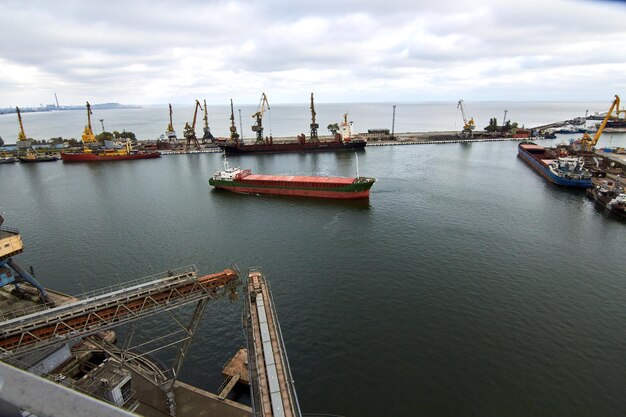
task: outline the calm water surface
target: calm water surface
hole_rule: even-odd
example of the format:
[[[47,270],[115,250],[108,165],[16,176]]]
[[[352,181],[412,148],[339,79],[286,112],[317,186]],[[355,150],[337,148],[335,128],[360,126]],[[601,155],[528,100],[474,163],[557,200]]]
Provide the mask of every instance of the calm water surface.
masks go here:
[[[359,155],[360,173],[378,178],[368,204],[244,195],[212,191],[206,180],[221,164],[219,154],[170,156],[155,160],[90,164],[19,164],[0,166],[0,207],[8,225],[20,228],[27,250],[17,258],[25,265],[33,265],[44,285],[73,294],[188,264],[196,264],[203,274],[221,270],[236,262],[242,270],[259,265],[270,279],[303,411],[356,416],[622,416],[626,409],[625,325],[626,309],[626,223],[589,202],[581,192],[551,186],[516,157],[516,142],[368,148]],[[180,379],[214,392],[219,387],[221,366],[244,342],[241,326],[241,302],[231,303],[225,299],[210,304]],[[263,173],[354,175],[356,162],[353,153],[311,155],[274,155],[231,158],[231,163]],[[153,338],[157,332],[172,328],[170,317],[159,316],[143,322],[137,340]]]

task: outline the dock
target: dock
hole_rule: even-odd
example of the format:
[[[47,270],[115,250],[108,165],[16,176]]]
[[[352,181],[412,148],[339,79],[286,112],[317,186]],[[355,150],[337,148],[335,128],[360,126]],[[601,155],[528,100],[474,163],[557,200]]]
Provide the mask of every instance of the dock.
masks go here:
[[[245,287],[244,316],[248,349],[248,360],[251,378],[252,410],[255,417],[302,417],[278,319],[268,283],[259,268],[250,268],[247,285]]]

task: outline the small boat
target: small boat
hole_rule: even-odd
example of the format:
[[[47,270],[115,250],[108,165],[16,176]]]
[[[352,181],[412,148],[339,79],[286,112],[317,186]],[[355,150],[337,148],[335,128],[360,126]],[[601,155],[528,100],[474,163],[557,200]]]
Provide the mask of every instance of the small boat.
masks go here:
[[[0,152],[0,164],[13,163],[17,161],[17,158],[12,155],[5,152]]]
[[[208,183],[217,189],[223,189],[235,192],[249,194],[265,194],[340,199],[357,199],[368,198],[370,189],[375,182],[374,178],[358,176],[354,178],[348,177],[302,176],[266,175],[252,174],[250,170],[242,170],[238,168],[230,168],[227,160],[224,160],[224,170],[216,172]]]
[[[19,153],[17,158],[18,158],[20,162],[26,163],[41,162],[48,162],[57,161],[59,158],[55,155],[49,152],[43,154],[39,153],[33,149],[31,147],[22,153]]]
[[[602,206],[619,215],[626,217],[626,191],[622,185],[618,176],[616,181],[602,180],[595,182],[591,188],[587,189],[587,196]]]
[[[589,188],[592,184],[592,174],[584,167],[584,163],[582,158],[578,156],[560,155],[556,155],[550,150],[531,142],[523,142],[518,145],[518,156],[550,182],[564,186]]]

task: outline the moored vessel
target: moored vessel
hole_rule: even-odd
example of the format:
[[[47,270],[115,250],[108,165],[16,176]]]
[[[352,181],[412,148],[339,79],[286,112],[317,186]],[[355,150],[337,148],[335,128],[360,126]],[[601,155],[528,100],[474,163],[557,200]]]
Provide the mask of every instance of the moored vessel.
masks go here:
[[[583,160],[580,156],[562,155],[557,155],[551,150],[538,145],[532,142],[523,142],[518,145],[518,156],[550,182],[559,185],[573,187],[590,187],[592,175],[584,166]]]
[[[229,167],[228,161],[224,160],[224,170],[216,172],[208,183],[218,189],[223,189],[235,192],[249,194],[260,194],[281,195],[338,199],[355,199],[368,198],[370,189],[375,182],[375,178],[355,176],[355,178],[347,177],[303,176],[269,175],[252,174],[250,170]]]
[[[621,183],[619,176],[618,176],[616,181],[611,181],[606,179],[595,181],[592,187],[587,190],[587,196],[600,205],[619,215],[626,218],[626,191]]]
[[[316,121],[316,115],[312,92],[310,104],[312,119],[310,126],[310,134],[308,139],[303,133],[297,136],[297,140],[279,142],[274,140],[271,134],[271,128],[269,137],[263,137],[264,128],[262,124],[262,120],[265,110],[269,110],[269,105],[265,94],[263,92],[258,110],[252,117],[256,119],[256,123],[251,127],[257,136],[254,144],[244,144],[234,128],[234,116],[231,103],[231,140],[224,142],[218,142],[218,146],[227,154],[256,154],[279,153],[291,153],[357,150],[361,150],[365,148],[367,141],[354,136],[352,130],[352,122],[348,122],[347,112],[342,123],[332,125],[333,140],[320,140],[318,136],[319,125]]]
[[[133,150],[129,139],[120,147],[99,146],[92,129],[90,116],[92,115],[90,103],[86,102],[88,123],[85,127],[82,137],[83,145],[83,149],[78,152],[61,152],[61,159],[65,162],[87,162],[106,161],[127,160],[156,158],[160,157],[160,152],[149,152]]]

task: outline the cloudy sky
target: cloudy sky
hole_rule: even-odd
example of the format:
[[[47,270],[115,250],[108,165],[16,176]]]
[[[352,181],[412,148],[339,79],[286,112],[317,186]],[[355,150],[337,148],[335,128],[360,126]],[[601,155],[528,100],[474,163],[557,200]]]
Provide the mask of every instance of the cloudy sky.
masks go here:
[[[560,0],[493,1],[489,0],[358,0],[166,1],[44,1],[0,1],[0,107],[25,106],[52,103],[56,91],[62,104],[117,102],[128,104],[192,104],[196,97],[206,97],[209,104],[222,104],[232,97],[239,103],[256,103],[264,90],[272,103],[306,102],[312,90],[319,102],[482,100],[610,100],[614,94],[626,94],[626,3],[616,1]]]

